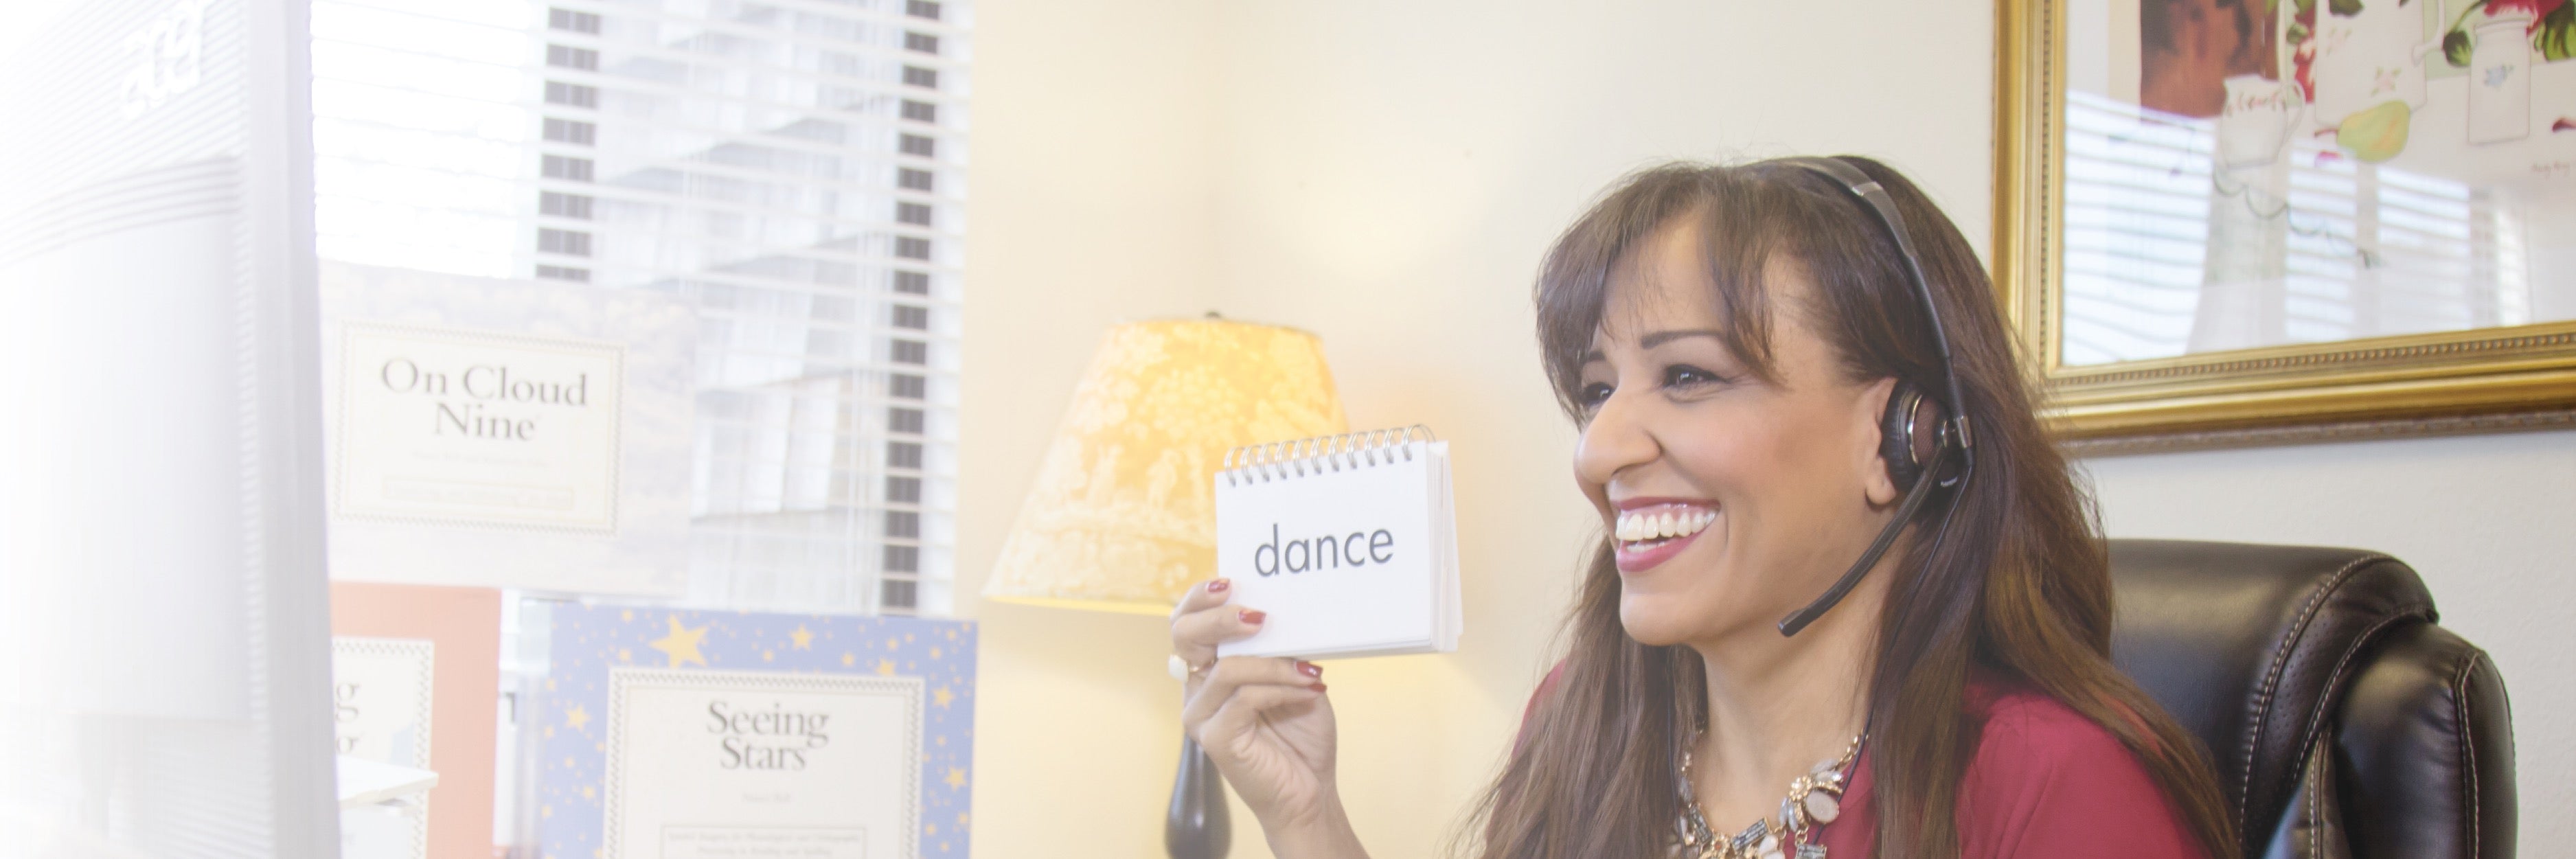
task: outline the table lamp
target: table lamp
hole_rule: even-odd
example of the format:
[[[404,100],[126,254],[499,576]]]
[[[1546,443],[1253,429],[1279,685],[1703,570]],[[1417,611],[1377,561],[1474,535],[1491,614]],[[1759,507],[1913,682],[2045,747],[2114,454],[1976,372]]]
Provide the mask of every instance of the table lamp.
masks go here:
[[[1210,317],[1205,319],[1154,320],[1120,325],[1109,332],[1077,389],[983,592],[988,600],[1062,607],[1166,615],[1191,584],[1215,576],[1214,478],[1228,451],[1237,446],[1343,433],[1348,428],[1316,336],[1300,330]],[[1221,859],[1231,842],[1220,778],[1194,740],[1185,736],[1166,826],[1166,850],[1177,859]]]

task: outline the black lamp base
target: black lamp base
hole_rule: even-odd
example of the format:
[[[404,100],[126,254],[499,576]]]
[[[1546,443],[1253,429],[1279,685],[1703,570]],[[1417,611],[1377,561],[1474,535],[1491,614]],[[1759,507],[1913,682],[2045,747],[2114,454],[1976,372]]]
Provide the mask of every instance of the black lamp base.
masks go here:
[[[1173,859],[1223,859],[1227,854],[1231,841],[1228,806],[1221,777],[1211,760],[1193,739],[1185,735],[1166,821],[1165,842],[1167,853]]]

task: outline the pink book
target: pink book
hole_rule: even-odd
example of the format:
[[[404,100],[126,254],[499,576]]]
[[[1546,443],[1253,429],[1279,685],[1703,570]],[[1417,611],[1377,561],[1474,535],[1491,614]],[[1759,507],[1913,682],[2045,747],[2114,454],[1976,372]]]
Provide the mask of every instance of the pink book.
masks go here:
[[[335,717],[340,754],[437,772],[436,785],[420,796],[343,811],[344,841],[355,839],[386,844],[385,854],[441,859],[489,859],[493,854],[494,784],[501,594],[493,589],[335,582],[331,583]]]

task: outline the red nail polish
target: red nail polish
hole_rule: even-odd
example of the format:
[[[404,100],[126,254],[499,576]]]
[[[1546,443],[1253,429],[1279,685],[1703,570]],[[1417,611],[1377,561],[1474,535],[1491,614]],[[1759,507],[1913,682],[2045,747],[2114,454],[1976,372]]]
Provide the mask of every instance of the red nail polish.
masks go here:
[[[1255,625],[1263,623],[1266,618],[1266,613],[1259,610],[1244,609],[1240,611],[1239,616],[1242,622]]]
[[[1230,586],[1230,583],[1224,579],[1215,579],[1210,582],[1206,589],[1207,592],[1212,594],[1225,592]]]
[[[1297,669],[1306,676],[1313,677],[1320,677],[1323,670],[1321,666],[1310,662],[1301,661],[1297,663]]]

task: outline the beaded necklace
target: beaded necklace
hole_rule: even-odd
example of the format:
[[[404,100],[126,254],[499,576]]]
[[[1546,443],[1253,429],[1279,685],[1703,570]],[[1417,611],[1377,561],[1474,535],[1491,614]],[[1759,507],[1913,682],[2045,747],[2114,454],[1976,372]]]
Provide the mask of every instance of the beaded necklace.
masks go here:
[[[1733,837],[1720,837],[1702,815],[1690,778],[1693,756],[1700,734],[1694,733],[1692,741],[1683,747],[1678,775],[1678,788],[1682,809],[1675,824],[1675,838],[1667,854],[1674,859],[1815,859],[1825,859],[1826,849],[1815,841],[1817,827],[1834,821],[1840,814],[1840,803],[1865,735],[1855,735],[1839,757],[1819,762],[1809,773],[1794,780],[1776,815],[1755,821]]]

